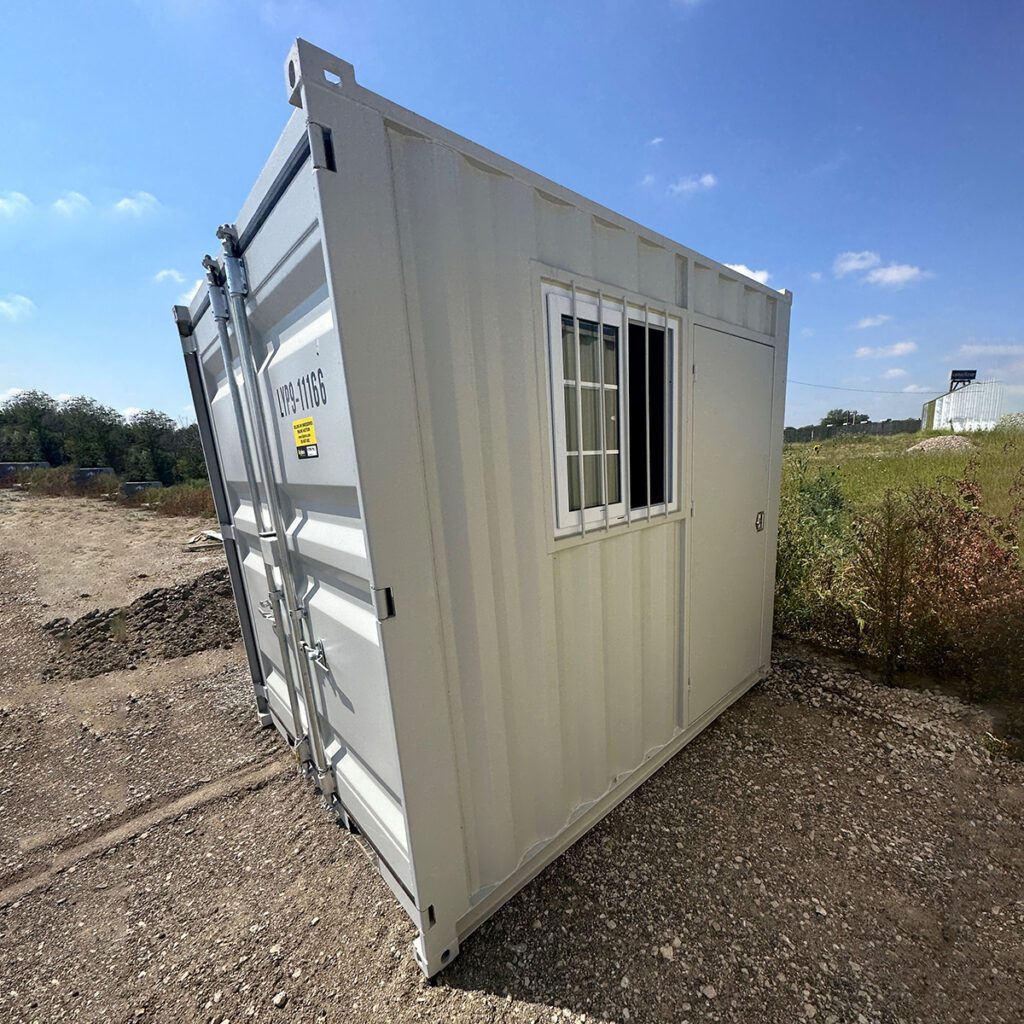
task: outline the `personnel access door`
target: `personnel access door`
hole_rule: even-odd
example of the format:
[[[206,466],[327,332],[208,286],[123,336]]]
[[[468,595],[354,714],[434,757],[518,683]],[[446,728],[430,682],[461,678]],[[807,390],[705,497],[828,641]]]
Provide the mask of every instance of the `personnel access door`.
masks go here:
[[[693,407],[693,484],[694,514],[692,518],[689,722],[696,722],[759,671],[765,658],[762,646],[766,564],[769,533],[767,526],[774,356],[772,347],[697,325],[694,342],[695,381]]]

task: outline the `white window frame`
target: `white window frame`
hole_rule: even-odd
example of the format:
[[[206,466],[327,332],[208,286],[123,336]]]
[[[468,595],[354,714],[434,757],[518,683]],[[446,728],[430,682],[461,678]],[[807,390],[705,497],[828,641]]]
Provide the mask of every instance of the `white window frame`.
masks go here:
[[[555,537],[584,535],[595,531],[644,523],[679,510],[681,485],[680,458],[680,399],[679,374],[683,342],[681,317],[619,295],[570,286],[543,285],[548,363],[548,381],[550,398],[555,527]],[[619,450],[620,501],[585,508],[585,482],[580,482],[580,509],[569,508],[568,457],[565,417],[563,357],[562,318],[575,316],[575,321],[588,320],[598,324],[598,359],[601,380],[596,384],[580,383],[580,351],[577,337],[576,367],[578,395],[585,387],[605,389],[603,343],[605,326],[616,326],[618,333],[617,357],[618,437],[614,446],[604,437],[601,451],[581,450],[580,465],[585,467],[584,455],[600,455]],[[667,331],[669,342],[666,348],[667,369],[665,385],[669,399],[665,441],[665,486],[669,501],[630,509],[628,434],[629,401],[626,359],[630,322]],[[576,434],[582,446],[582,403],[578,400]],[[607,477],[602,475],[602,495],[607,496]],[[607,456],[601,462],[603,475],[607,473]],[[601,431],[606,431],[602,406]]]

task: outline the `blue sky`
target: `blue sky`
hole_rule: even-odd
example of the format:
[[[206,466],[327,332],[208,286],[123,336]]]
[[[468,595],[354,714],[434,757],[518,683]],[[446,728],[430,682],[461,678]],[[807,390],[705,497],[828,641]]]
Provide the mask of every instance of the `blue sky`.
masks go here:
[[[16,387],[91,395],[119,409],[157,407],[178,417],[187,413],[188,392],[168,308],[193,286],[217,224],[234,217],[289,113],[281,70],[291,39],[299,34],[354,63],[360,83],[722,262],[745,265],[795,293],[789,375],[793,380],[865,390],[836,392],[790,384],[786,422],[808,423],[838,404],[881,418],[919,413],[922,393],[942,390],[954,365],[1007,382],[1007,408],[1024,409],[1024,130],[1024,6],[1011,0],[769,4],[752,0],[612,0],[573,3],[403,2],[94,0],[10,5],[0,41],[0,396]]]

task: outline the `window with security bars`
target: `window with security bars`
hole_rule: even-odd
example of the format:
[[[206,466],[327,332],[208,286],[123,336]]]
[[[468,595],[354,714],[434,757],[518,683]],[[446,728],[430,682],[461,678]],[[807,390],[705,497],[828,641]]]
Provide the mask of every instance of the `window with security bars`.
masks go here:
[[[619,502],[621,489],[620,468],[619,395],[618,370],[619,328],[605,323],[601,333],[597,322],[584,319],[564,315],[561,320],[566,473],[570,511],[578,511],[581,506],[581,492],[586,508]]]
[[[552,288],[547,293],[555,466],[556,530],[561,536],[668,514],[678,508],[673,425],[679,419],[674,381],[679,321],[666,313],[599,294],[594,296]]]

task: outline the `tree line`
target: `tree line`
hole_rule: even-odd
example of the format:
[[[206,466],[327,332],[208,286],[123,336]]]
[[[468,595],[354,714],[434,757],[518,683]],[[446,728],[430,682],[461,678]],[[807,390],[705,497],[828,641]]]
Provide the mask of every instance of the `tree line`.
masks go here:
[[[206,470],[197,424],[177,424],[169,415],[156,410],[144,410],[127,416],[88,397],[79,396],[60,401],[43,392],[32,390],[18,393],[0,405],[0,461],[30,462],[41,461],[54,466],[110,466],[120,476],[132,480],[157,480],[166,485],[206,479]]]

